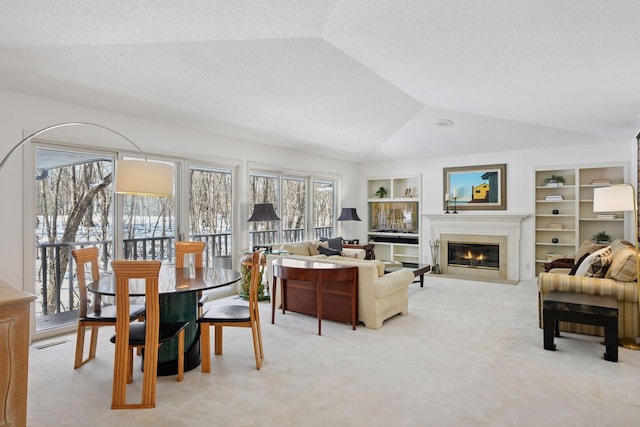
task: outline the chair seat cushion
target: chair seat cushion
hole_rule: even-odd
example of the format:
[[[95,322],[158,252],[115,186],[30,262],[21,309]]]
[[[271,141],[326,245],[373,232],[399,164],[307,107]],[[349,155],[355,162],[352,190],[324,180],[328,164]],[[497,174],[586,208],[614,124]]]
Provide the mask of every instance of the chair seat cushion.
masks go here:
[[[189,322],[169,322],[165,323],[160,323],[159,336],[159,343],[163,343],[177,336],[179,332],[187,326]],[[143,322],[135,322],[130,324],[129,333],[129,345],[136,346],[145,345],[145,338],[146,324]],[[112,343],[116,343],[116,335],[113,335],[110,340]]]
[[[217,322],[245,322],[250,320],[250,311],[248,306],[238,305],[222,305],[220,306],[213,306],[204,314],[200,317],[199,322],[206,322],[210,323]]]
[[[116,319],[116,305],[109,305],[101,308],[100,313],[91,312],[85,317],[80,318],[81,321],[91,321],[98,322],[102,321],[107,322],[111,322],[115,323]],[[132,321],[136,319],[145,312],[145,305],[130,305],[130,320]]]

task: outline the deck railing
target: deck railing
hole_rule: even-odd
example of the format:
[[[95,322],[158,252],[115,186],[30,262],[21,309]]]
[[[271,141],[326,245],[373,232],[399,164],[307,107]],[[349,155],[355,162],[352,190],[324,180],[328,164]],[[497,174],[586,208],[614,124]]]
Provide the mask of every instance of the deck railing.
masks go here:
[[[112,253],[112,240],[104,241],[78,242],[71,242],[52,244],[36,244],[38,266],[37,279],[40,294],[37,301],[37,316],[48,316],[75,310],[78,304],[77,285],[74,260],[70,252],[75,249],[90,246],[97,246],[100,250],[100,258],[99,263],[101,270],[106,270]],[[123,239],[124,258],[138,260],[157,259],[167,262],[174,262],[174,245],[175,237],[171,236]],[[215,234],[200,234],[191,236],[192,240],[206,242],[204,261],[205,266],[222,266],[231,267],[232,238],[230,233],[217,233]],[[250,232],[251,247],[261,245],[273,245],[277,237],[277,231],[261,231],[259,232]],[[301,229],[288,229],[283,231],[283,242],[295,242],[305,240],[305,231]],[[333,227],[318,227],[313,230],[313,239],[318,240],[322,237],[332,237]],[[68,264],[66,271],[62,271],[61,259],[64,252],[67,256]],[[51,308],[47,303],[50,290],[54,293]],[[47,286],[52,276],[55,284],[52,289]]]
[[[100,258],[99,263],[101,270],[106,270],[112,251],[111,246],[113,242],[108,241],[73,242],[50,244],[36,244],[38,267],[37,280],[41,297],[38,298],[39,314],[43,316],[74,310],[78,302],[77,287],[74,260],[70,252],[75,249],[90,246],[96,246],[100,248]],[[123,243],[124,247],[124,258],[138,260],[157,259],[167,262],[174,262],[174,237],[152,237],[144,238],[125,239]],[[231,256],[231,233],[219,233],[217,234],[202,234],[192,236],[193,240],[203,241],[207,243],[203,261],[206,267],[224,265],[230,268],[230,264],[226,262],[220,262],[220,258],[227,258]],[[48,283],[53,275],[53,310],[48,309],[49,291]],[[62,252],[68,257],[68,265],[65,271],[62,271]]]

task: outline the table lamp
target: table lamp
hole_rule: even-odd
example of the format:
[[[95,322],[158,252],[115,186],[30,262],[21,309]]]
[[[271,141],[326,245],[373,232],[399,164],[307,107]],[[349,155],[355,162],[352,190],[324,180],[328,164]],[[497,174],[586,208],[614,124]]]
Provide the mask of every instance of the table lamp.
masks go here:
[[[342,208],[341,214],[337,220],[338,221],[361,221],[361,220],[358,216],[356,209],[357,208]],[[349,234],[349,232],[348,228],[349,224],[348,223],[346,224],[347,238],[348,239],[344,239],[348,241],[351,240],[348,238]]]
[[[3,159],[0,165],[0,170],[4,166],[11,154],[26,142],[37,136],[54,129],[72,126],[89,126],[103,129],[121,137],[139,151],[143,156],[145,160],[116,160],[114,180],[115,184],[114,189],[115,193],[166,197],[172,197],[174,193],[173,188],[173,166],[162,163],[147,161],[147,157],[137,144],[122,134],[112,129],[102,125],[85,122],[67,122],[49,126],[35,132],[24,138],[13,147]]]
[[[640,292],[640,259],[638,249],[638,229],[637,206],[634,187],[628,183],[613,185],[609,187],[595,188],[594,193],[593,212],[602,212],[633,211],[635,234],[635,240],[634,244],[636,252],[636,280],[639,287],[638,291]],[[640,345],[634,339],[624,339],[619,342],[626,348],[630,348],[636,350],[640,350]],[[639,300],[639,309],[640,307],[640,298]]]

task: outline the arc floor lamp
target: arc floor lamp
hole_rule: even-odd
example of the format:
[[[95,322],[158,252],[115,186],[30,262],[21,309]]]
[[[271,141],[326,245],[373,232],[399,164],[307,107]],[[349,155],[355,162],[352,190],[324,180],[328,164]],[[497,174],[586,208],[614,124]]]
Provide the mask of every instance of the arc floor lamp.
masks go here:
[[[119,132],[103,125],[87,122],[65,122],[43,128],[29,135],[16,144],[6,155],[0,164],[0,171],[12,154],[25,143],[38,136],[54,129],[73,126],[86,126],[104,129],[122,138],[130,144],[144,157],[145,161],[133,160],[116,160],[114,179],[114,192],[122,194],[142,195],[168,197],[173,196],[173,166],[163,163],[148,161],[146,155],[137,144]]]

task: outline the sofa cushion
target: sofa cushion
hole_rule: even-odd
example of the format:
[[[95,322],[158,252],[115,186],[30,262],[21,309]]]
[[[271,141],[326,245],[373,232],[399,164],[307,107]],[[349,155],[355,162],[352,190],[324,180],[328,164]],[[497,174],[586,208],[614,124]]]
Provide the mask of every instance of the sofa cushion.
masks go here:
[[[358,258],[347,257],[343,255],[341,256],[331,256],[327,259],[338,261],[343,261],[360,264],[374,264],[376,268],[378,277],[384,276],[385,272],[385,267],[383,262],[379,260],[366,260]]]
[[[320,242],[318,241],[310,241],[309,243],[308,241],[309,251],[311,256],[319,255],[319,252],[318,247],[320,244]]]
[[[310,256],[311,254],[309,250],[309,246],[308,242],[293,242],[291,243],[284,243],[281,247],[282,250],[287,250],[293,255]]]
[[[605,277],[622,282],[629,282],[636,281],[637,277],[636,262],[636,254],[635,247],[629,243],[624,241],[616,241],[612,243],[612,258],[610,266]]]
[[[608,246],[598,250],[594,252],[585,259],[580,264],[574,276],[582,277],[586,277],[590,271],[593,263],[599,262],[601,255],[610,256],[612,251],[610,246]]]

